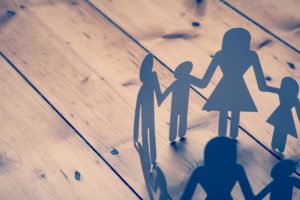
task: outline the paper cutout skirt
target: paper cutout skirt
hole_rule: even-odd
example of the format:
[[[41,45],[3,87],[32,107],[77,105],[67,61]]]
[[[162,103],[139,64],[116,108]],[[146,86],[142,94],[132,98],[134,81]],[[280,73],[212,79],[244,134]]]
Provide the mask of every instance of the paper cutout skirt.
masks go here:
[[[242,111],[251,112],[257,112],[257,109],[254,103],[247,87],[243,79],[244,78],[242,78],[234,80],[231,79],[235,79],[231,77],[230,76],[231,80],[227,80],[223,78],[216,87],[215,89],[210,96],[207,101],[203,108],[203,110],[212,111],[233,111],[238,112]]]

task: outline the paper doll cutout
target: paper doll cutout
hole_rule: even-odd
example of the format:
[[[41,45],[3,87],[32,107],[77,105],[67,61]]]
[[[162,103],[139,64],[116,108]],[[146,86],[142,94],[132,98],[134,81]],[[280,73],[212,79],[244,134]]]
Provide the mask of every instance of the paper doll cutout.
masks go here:
[[[175,141],[177,136],[181,138],[184,137],[187,131],[187,126],[188,110],[189,100],[190,86],[193,85],[200,87],[202,86],[202,81],[199,79],[190,75],[193,67],[192,62],[187,61],[180,64],[176,69],[174,73],[174,76],[176,79],[166,90],[162,95],[162,102],[171,92],[172,94],[170,122],[169,138],[170,142]]]
[[[264,188],[256,197],[257,200],[259,200],[263,199],[266,195],[270,193],[270,200],[292,200],[293,190],[294,187],[300,189],[300,179],[295,177],[292,177],[293,172],[296,170],[296,162],[295,162],[291,160],[282,160],[274,166],[271,172],[271,175],[273,179],[273,181]]]
[[[243,77],[250,67],[253,67],[259,89],[262,91],[267,91],[268,87],[266,83],[262,69],[257,54],[253,51],[250,50],[250,45],[251,37],[249,32],[242,28],[234,28],[227,31],[224,35],[223,40],[222,49],[215,54],[202,80],[205,87],[207,86],[218,66],[224,75],[208,99],[202,110],[213,111],[219,111],[220,114],[219,119],[219,136],[225,136],[227,132],[228,113],[231,112],[231,121],[230,134],[231,138],[236,138],[238,134],[239,121],[240,117],[240,112],[257,112],[257,109],[250,94]]]
[[[158,104],[162,95],[158,80],[156,73],[152,71],[153,67],[153,56],[149,53],[144,59],[141,66],[140,73],[140,78],[142,85],[139,91],[137,99],[136,106],[134,122],[134,143],[138,142],[139,132],[139,125],[141,120],[142,138],[142,146],[144,150],[145,155],[145,159],[149,160],[148,164],[155,164],[156,160],[156,152],[155,129],[155,123],[154,100],[154,95],[156,95],[157,100]]]
[[[300,120],[300,103],[298,97],[299,87],[297,81],[290,77],[286,77],[282,80],[280,89],[274,88],[269,90],[270,92],[277,93],[279,96],[280,104],[267,120],[267,122],[274,126],[273,136],[271,145],[273,149],[277,150],[281,153],[284,152],[288,134],[296,138],[298,138],[296,130],[295,123],[292,113],[292,108],[295,106],[298,117],[299,122]]]
[[[221,199],[232,200],[231,192],[236,182],[238,182],[245,198],[246,199],[253,199],[254,195],[248,180],[247,176],[243,167],[237,163],[237,152],[236,141],[226,137],[218,137],[209,141],[206,146],[204,152],[204,165],[196,168],[193,172],[188,182],[181,199],[186,200],[192,199],[193,195],[198,184],[202,186],[207,195],[206,200],[212,200]]]

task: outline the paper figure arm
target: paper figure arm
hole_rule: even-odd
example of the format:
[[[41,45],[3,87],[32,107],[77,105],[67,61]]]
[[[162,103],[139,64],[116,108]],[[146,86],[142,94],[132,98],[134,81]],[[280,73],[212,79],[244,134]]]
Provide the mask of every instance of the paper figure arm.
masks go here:
[[[254,199],[254,194],[252,190],[246,174],[243,168],[240,168],[240,170],[239,183],[242,190],[243,194],[246,200],[247,199],[252,199],[250,200]]]
[[[197,183],[198,185],[199,177],[199,170],[197,169],[195,169],[192,174],[186,187],[181,198],[181,200],[191,200],[196,189]]]
[[[158,105],[160,105],[162,101],[162,93],[158,79],[156,72],[154,72],[152,73],[153,77],[153,80],[155,93]]]
[[[269,92],[279,94],[280,93],[280,89],[275,87],[269,86],[267,86],[267,92]]]
[[[203,80],[198,78],[191,75],[190,74],[189,79],[190,84],[191,84],[197,87],[202,88],[204,87],[204,83]]]
[[[211,79],[219,64],[219,53],[216,53],[211,62],[209,65],[209,66],[204,76],[203,75],[202,84],[202,88],[205,88],[209,83]]]
[[[140,119],[141,103],[141,89],[138,94],[137,100],[136,103],[135,115],[134,122],[134,133],[133,138],[135,144],[138,140],[139,134],[139,125]]]
[[[274,87],[273,90],[271,87],[267,86],[263,71],[257,54],[255,53],[257,52],[253,52],[254,56],[253,61],[253,67],[255,75],[257,81],[258,87],[260,91],[264,91],[264,92],[268,91],[269,88],[271,93],[271,91],[274,91]]]
[[[271,183],[267,185],[263,190],[258,193],[255,197],[256,200],[262,200],[267,194],[271,192],[272,184],[273,183]]]
[[[162,94],[161,97],[159,106],[161,104],[172,91],[174,87],[174,81]]]

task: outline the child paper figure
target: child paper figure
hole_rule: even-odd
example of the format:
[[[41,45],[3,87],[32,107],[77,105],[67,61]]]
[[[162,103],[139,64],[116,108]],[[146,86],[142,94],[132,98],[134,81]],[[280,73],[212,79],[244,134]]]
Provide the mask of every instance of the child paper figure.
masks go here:
[[[253,68],[258,86],[261,91],[267,91],[268,87],[265,80],[261,65],[260,64],[258,56],[255,52],[250,50],[250,45],[251,37],[249,32],[242,28],[234,28],[227,31],[224,35],[222,45],[222,49],[215,54],[203,78],[203,82],[205,87],[207,86],[216,70],[218,66],[221,69],[223,76],[210,96],[203,108],[203,110],[212,111],[217,111],[220,113],[219,120],[219,129],[218,131],[220,136],[226,136],[227,130],[228,113],[231,112],[231,119],[230,134],[231,138],[236,138],[238,135],[238,131],[240,116],[240,112],[244,111],[247,112],[258,112],[243,77],[246,72],[251,68]]]
[[[171,109],[170,122],[169,139],[171,142],[175,141],[177,135],[180,137],[184,137],[186,133],[187,129],[187,122],[188,108],[190,88],[191,84],[201,87],[202,85],[202,81],[190,75],[193,66],[191,62],[187,61],[180,64],[175,70],[174,75],[176,79],[166,90],[162,95],[162,102],[172,91],[172,98]]]
[[[296,164],[294,161],[290,160],[282,160],[272,168],[271,174],[273,181],[264,188],[256,197],[257,200],[259,200],[263,199],[266,195],[270,193],[270,200],[292,200],[293,190],[294,187],[300,189],[300,179],[296,178],[297,177],[292,177],[293,172],[296,170]]]
[[[141,120],[142,141],[142,145],[145,155],[145,159],[148,159],[150,164],[155,164],[156,160],[156,152],[155,131],[154,98],[154,92],[156,95],[157,101],[160,103],[161,91],[156,73],[152,71],[153,65],[153,56],[149,53],[144,59],[141,66],[140,73],[140,79],[143,84],[142,85],[139,91],[137,99],[136,106],[134,122],[134,134],[133,138],[135,144],[138,140],[139,134],[139,124]]]
[[[285,148],[286,143],[288,134],[292,135],[293,137],[298,138],[292,113],[292,108],[295,106],[299,121],[300,119],[300,105],[298,97],[299,87],[296,81],[290,77],[285,77],[282,81],[280,89],[275,88],[268,90],[271,92],[277,93],[279,96],[280,105],[276,109],[271,115],[268,119],[267,122],[274,126],[274,130],[273,135],[272,142],[271,144],[273,149],[277,149],[279,152],[283,153]]]

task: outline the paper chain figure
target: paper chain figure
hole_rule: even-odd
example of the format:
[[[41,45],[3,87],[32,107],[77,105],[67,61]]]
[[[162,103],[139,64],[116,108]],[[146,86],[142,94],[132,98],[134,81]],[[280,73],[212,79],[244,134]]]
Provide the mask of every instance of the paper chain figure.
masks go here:
[[[294,186],[300,188],[298,179],[290,177],[296,166],[295,162],[289,160],[280,162],[272,171],[273,182],[269,185],[255,197],[253,193],[242,166],[236,164],[236,149],[233,140],[226,138],[227,132],[228,113],[231,112],[230,129],[229,134],[232,139],[237,139],[240,116],[240,112],[258,112],[255,104],[243,78],[244,74],[252,67],[255,75],[259,90],[263,92],[270,92],[278,94],[280,104],[266,121],[275,127],[271,144],[272,148],[280,153],[284,152],[288,134],[298,138],[292,113],[294,107],[300,121],[300,103],[298,97],[299,87],[296,81],[290,77],[283,78],[280,88],[271,87],[267,85],[259,59],[255,51],[250,50],[251,35],[247,30],[240,28],[232,28],[223,35],[222,49],[215,54],[202,80],[190,74],[193,67],[192,63],[188,61],[181,63],[174,72],[175,81],[162,93],[156,73],[152,71],[153,65],[153,56],[149,53],[141,64],[140,79],[142,83],[137,99],[134,123],[134,144],[139,153],[146,182],[155,182],[156,186],[146,185],[151,200],[154,192],[159,187],[161,191],[161,199],[171,199],[167,189],[166,182],[162,171],[156,164],[155,122],[154,105],[154,96],[156,96],[158,106],[166,99],[168,95],[172,94],[169,137],[170,142],[174,142],[177,137],[183,138],[187,131],[189,93],[191,85],[202,88],[208,85],[218,67],[221,69],[223,76],[205,104],[203,110],[220,112],[218,133],[221,139],[216,138],[207,143],[205,154],[205,165],[198,168],[194,171],[183,195],[183,199],[190,199],[197,184],[201,184],[207,193],[207,199],[231,199],[230,193],[235,182],[239,181],[246,199],[263,198],[267,193],[271,193],[271,199],[291,199],[292,195],[291,191]],[[229,177],[218,174],[210,173],[215,164],[219,164],[218,160],[228,163],[228,168],[220,171]],[[232,163],[220,159],[221,151],[229,156],[233,156]],[[151,164],[156,172],[156,180],[151,181]],[[285,185],[284,194],[280,195],[277,190],[280,185]],[[142,144],[138,143],[140,124],[141,124]],[[218,148],[211,150],[210,143],[218,143]],[[217,184],[211,185],[208,179],[215,179]],[[216,180],[220,177],[225,179],[226,181]],[[213,152],[207,153],[208,149]],[[209,156],[211,160],[207,160]]]

